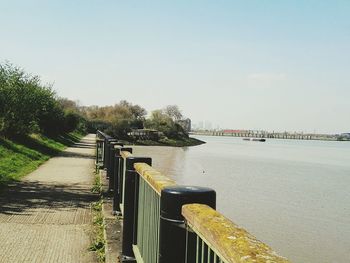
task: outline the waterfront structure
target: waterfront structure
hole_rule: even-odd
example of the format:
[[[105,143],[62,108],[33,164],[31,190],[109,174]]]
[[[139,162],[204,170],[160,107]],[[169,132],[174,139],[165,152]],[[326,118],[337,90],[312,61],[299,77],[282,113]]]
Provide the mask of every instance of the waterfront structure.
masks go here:
[[[133,129],[132,131],[127,134],[135,139],[148,140],[159,140],[159,139],[163,134],[163,133],[153,129]]]
[[[253,130],[226,129],[224,130],[199,130],[191,132],[191,134],[196,135],[224,136],[241,137],[263,138],[280,139],[287,139],[308,140],[338,140],[339,136],[335,135],[325,134],[301,133],[294,132],[272,132]]]

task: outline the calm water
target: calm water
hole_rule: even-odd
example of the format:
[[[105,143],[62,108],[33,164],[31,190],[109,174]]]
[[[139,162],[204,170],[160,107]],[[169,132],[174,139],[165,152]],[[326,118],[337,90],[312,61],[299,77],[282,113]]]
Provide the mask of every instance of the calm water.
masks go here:
[[[153,158],[154,166],[158,169],[174,179],[180,184],[189,184],[212,187],[217,191],[217,209],[237,224],[245,228],[259,239],[270,245],[282,255],[287,257],[293,262],[327,263],[350,262],[350,142],[301,141],[295,140],[269,140],[265,143],[244,141],[240,138],[224,137],[197,136],[208,143],[200,146],[185,148],[157,147],[134,147],[135,155],[149,156]]]

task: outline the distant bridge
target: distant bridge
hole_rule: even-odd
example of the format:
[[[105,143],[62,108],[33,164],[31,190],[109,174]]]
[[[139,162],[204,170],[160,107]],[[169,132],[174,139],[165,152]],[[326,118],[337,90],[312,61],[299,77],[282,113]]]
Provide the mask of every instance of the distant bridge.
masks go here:
[[[301,133],[279,132],[254,131],[252,130],[202,130],[200,131],[193,131],[189,134],[198,135],[221,136],[239,137],[262,138],[286,139],[307,140],[337,140],[337,137],[335,135],[321,134]]]

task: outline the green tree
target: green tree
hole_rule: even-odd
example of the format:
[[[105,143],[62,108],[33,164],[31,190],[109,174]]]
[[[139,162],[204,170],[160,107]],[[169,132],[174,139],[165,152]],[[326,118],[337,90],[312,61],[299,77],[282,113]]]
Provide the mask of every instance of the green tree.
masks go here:
[[[40,78],[26,73],[21,69],[9,63],[0,64],[0,133],[9,136],[25,135],[34,132],[40,132],[48,134],[57,134],[65,131],[65,123],[73,124],[72,120],[73,116],[65,114],[62,106],[56,98],[55,92],[53,91],[51,86],[41,84]],[[69,120],[65,120],[66,116]]]
[[[172,118],[173,121],[177,121],[182,119],[183,117],[181,111],[177,105],[167,105],[163,110],[163,112],[171,118]]]

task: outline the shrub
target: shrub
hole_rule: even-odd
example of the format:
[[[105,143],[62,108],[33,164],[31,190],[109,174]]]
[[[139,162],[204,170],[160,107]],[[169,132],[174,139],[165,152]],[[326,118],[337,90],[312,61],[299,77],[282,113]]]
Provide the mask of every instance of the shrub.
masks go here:
[[[51,87],[46,85],[42,85],[39,77],[28,74],[21,69],[7,63],[0,66],[0,134],[11,136],[26,135],[35,132],[39,132],[50,135],[55,135],[64,132],[68,132],[72,131],[78,127],[83,129],[83,119],[77,113],[71,112],[65,113],[62,106],[57,99],[55,94]]]

